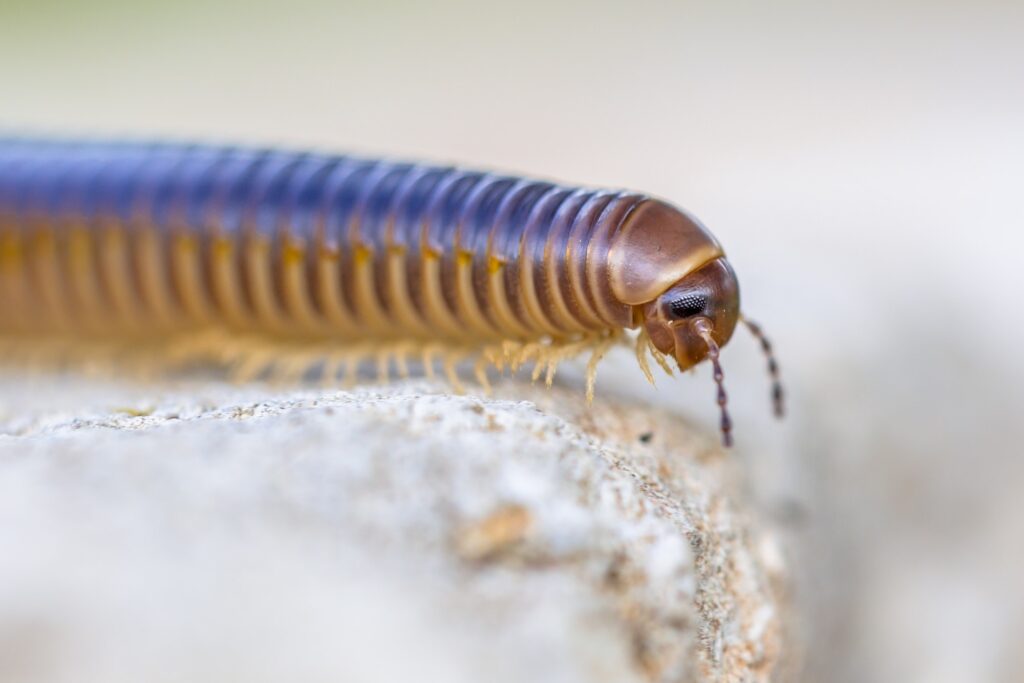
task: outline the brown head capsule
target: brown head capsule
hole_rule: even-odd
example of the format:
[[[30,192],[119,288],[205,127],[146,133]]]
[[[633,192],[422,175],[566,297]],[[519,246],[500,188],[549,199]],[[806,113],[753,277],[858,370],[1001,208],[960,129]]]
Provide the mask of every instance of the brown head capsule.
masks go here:
[[[614,239],[609,254],[609,277],[615,297],[633,307],[635,324],[641,325],[657,350],[672,357],[681,369],[687,369],[706,359],[711,361],[717,388],[717,401],[722,411],[721,428],[724,445],[731,446],[731,421],[727,412],[722,370],[719,361],[719,349],[729,341],[741,317],[738,281],[718,242],[696,219],[660,201],[646,200],[628,217]],[[782,390],[778,380],[778,368],[769,343],[757,325],[745,321],[768,355],[776,414],[782,414]]]

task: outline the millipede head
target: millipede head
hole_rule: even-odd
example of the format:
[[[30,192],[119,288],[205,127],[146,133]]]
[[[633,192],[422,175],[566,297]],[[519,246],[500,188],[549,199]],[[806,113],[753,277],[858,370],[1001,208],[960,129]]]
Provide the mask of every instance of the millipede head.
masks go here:
[[[659,296],[642,307],[642,322],[656,349],[675,358],[680,369],[685,370],[710,357],[712,352],[706,341],[708,334],[718,347],[725,345],[731,337],[739,319],[739,290],[734,272],[725,258],[716,258],[676,282]],[[698,319],[705,320],[710,329],[698,331],[693,324]]]
[[[676,282],[659,296],[641,308],[642,323],[652,342],[658,350],[674,358],[680,369],[687,369],[706,359],[711,362],[717,389],[716,399],[721,411],[720,426],[723,444],[727,447],[732,445],[732,424],[727,408],[727,396],[724,386],[724,374],[719,360],[720,348],[730,339],[739,319],[739,296],[737,280],[731,267],[723,256],[705,264]]]
[[[779,367],[771,344],[759,325],[740,316],[738,284],[734,272],[723,256],[707,263],[680,279],[655,299],[637,308],[639,320],[655,347],[661,352],[674,358],[680,369],[687,369],[704,360],[710,361],[717,388],[717,402],[721,411],[721,429],[723,444],[730,447],[732,424],[727,408],[727,395],[723,386],[724,376],[720,361],[720,350],[730,339],[740,319],[759,343],[765,356],[772,385],[771,393],[774,413],[778,418],[784,415],[784,392],[780,379]]]

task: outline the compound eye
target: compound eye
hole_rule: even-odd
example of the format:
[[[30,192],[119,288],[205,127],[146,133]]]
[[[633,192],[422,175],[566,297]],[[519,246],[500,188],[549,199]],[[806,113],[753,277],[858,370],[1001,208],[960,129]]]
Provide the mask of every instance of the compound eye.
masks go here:
[[[686,294],[669,301],[669,309],[673,317],[678,318],[685,318],[700,314],[704,312],[708,303],[708,296],[701,294]]]

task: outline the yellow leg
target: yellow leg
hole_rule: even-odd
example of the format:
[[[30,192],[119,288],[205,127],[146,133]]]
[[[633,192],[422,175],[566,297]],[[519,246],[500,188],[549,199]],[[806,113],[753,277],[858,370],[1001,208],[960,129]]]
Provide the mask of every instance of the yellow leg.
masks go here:
[[[338,381],[338,374],[344,365],[344,358],[335,353],[331,353],[324,359],[324,367],[321,380],[321,384],[327,387],[336,386]]]
[[[424,373],[427,379],[431,380],[435,379],[434,357],[437,350],[435,345],[427,344],[422,351],[422,361]]]
[[[444,360],[444,370],[448,381],[451,385],[453,390],[456,394],[461,394],[465,393],[465,387],[461,382],[457,370],[457,365],[463,358],[465,354],[457,350],[450,350],[445,353]]]
[[[389,383],[390,358],[391,352],[385,349],[377,352],[376,356],[377,374],[377,380],[381,383]]]
[[[267,372],[276,359],[276,355],[271,351],[258,351],[254,349],[249,349],[243,352],[239,353],[236,361],[229,370],[229,374],[232,380],[239,383],[245,383],[253,381]]]
[[[407,362],[407,357],[412,345],[408,343],[401,343],[395,348],[394,357],[397,373],[401,379],[407,379],[410,375],[410,374]]]
[[[343,386],[348,387],[354,386],[357,382],[359,369],[366,357],[370,354],[371,350],[363,345],[357,345],[347,352],[344,365],[345,369],[343,382]]]
[[[488,358],[481,353],[474,364],[474,376],[486,395],[492,394],[492,388],[487,373],[487,367],[489,364]]]
[[[636,336],[635,353],[640,369],[649,383],[654,387],[655,381],[648,360],[648,351],[649,339],[647,339],[647,332],[642,327],[640,333]]]
[[[616,341],[615,337],[610,337],[597,344],[592,353],[591,357],[588,362],[586,372],[586,400],[588,405],[592,404],[594,397],[594,393],[596,380],[597,366],[600,361]]]
[[[669,364],[664,354],[654,346],[653,342],[649,336],[645,336],[647,346],[655,360],[665,373],[670,377],[674,376],[672,368]]]

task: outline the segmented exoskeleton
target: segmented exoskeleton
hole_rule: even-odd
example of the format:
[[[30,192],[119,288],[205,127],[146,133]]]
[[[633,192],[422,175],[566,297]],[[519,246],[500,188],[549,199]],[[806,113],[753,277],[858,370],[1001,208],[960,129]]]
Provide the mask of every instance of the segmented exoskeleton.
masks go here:
[[[82,143],[0,139],[0,331],[18,335],[39,334],[152,337],[210,329],[323,342],[371,353],[387,349],[403,367],[407,350],[444,353],[449,366],[470,352],[477,357],[477,375],[486,383],[486,363],[501,367],[532,361],[550,377],[558,360],[591,347],[588,396],[597,359],[627,328],[639,328],[637,355],[646,376],[648,350],[666,369],[665,353],[684,369],[708,357],[714,365],[725,442],[731,438],[718,354],[740,320],[738,285],[720,245],[695,219],[661,201],[633,192],[579,188],[477,171],[338,156],[251,149],[152,144]],[[751,323],[769,357],[777,411],[782,399],[769,343]]]

